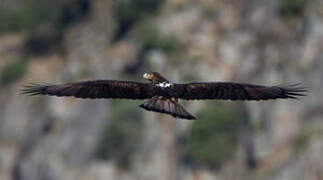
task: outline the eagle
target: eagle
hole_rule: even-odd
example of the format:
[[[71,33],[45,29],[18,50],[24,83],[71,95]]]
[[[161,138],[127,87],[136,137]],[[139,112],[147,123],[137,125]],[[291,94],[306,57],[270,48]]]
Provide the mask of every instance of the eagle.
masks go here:
[[[180,99],[185,100],[211,100],[215,99],[224,100],[253,100],[290,99],[297,99],[301,96],[305,96],[307,89],[297,84],[286,86],[266,86],[240,83],[224,82],[197,82],[178,84],[180,83],[173,83],[169,81],[157,72],[143,73],[143,78],[151,82],[145,83],[129,81],[109,80],[104,80],[84,81],[72,83],[58,84],[31,84],[25,85],[22,91],[23,94],[34,95],[46,95],[62,97],[70,96],[78,98],[88,98],[92,99],[101,98],[113,98],[137,100],[146,100],[139,106],[145,110],[168,114],[176,118],[192,120],[196,118],[183,107],[179,102]]]

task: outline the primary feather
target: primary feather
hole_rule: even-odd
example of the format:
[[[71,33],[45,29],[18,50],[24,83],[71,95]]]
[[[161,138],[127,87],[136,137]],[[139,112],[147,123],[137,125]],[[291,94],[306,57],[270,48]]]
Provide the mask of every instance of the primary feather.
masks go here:
[[[145,99],[150,98],[154,96],[154,88],[152,84],[146,83],[140,83],[128,81],[101,80],[95,81],[86,81],[74,83],[69,83],[57,85],[41,84],[34,84],[26,85],[22,91],[22,93],[26,94],[35,95],[49,95],[62,97],[65,96],[71,96],[79,98],[115,98],[138,99]]]
[[[273,86],[263,86],[257,85],[236,83],[226,82],[210,82],[208,83],[197,83],[179,84],[175,84],[174,87],[176,90],[174,97],[182,99],[191,100],[215,99],[232,100],[265,100],[282,98],[283,99],[289,98],[294,99],[300,96],[304,96],[307,89],[298,85],[296,86],[294,85],[285,87]]]
[[[176,118],[191,119],[195,119],[195,117],[189,113],[178,103],[178,99],[191,100],[217,99],[228,100],[259,100],[282,99],[297,99],[298,97],[305,96],[307,89],[299,84],[296,84],[288,86],[265,86],[249,84],[226,82],[201,82],[181,84],[171,83],[158,73],[154,72],[150,73],[145,73],[143,77],[152,83],[143,83],[128,81],[105,80],[87,81],[55,85],[51,84],[28,84],[22,89],[22,93],[32,95],[47,95],[63,97],[66,96],[70,96],[78,98],[110,98],[133,99],[149,99],[139,106],[146,110],[169,114]]]

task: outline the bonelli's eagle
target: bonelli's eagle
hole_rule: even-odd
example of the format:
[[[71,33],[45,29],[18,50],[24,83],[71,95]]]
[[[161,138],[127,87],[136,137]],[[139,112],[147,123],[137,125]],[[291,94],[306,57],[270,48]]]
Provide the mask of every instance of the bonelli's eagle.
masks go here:
[[[106,80],[86,81],[73,83],[69,83],[57,85],[49,85],[31,84],[26,86],[22,89],[22,93],[33,95],[70,96],[78,98],[109,98],[132,99],[148,99],[141,104],[140,107],[146,110],[168,114],[176,118],[189,119],[196,119],[193,115],[186,111],[182,105],[178,103],[178,99],[191,100],[220,99],[225,100],[258,100],[283,99],[292,98],[290,99],[295,99],[299,96],[305,96],[306,89],[297,85],[293,85],[285,87],[275,86],[265,86],[226,82],[198,82],[182,84],[172,83],[156,72],[150,72],[143,75],[144,79],[149,80],[151,83],[144,83],[128,81]]]

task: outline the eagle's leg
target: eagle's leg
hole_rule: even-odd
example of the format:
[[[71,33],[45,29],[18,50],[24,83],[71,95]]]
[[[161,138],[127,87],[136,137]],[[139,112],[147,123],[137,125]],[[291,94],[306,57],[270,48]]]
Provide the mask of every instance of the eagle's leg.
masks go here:
[[[174,98],[171,99],[159,96],[156,96],[146,101],[142,104],[141,103],[140,107],[145,109],[145,110],[157,112],[164,113],[168,114],[176,118],[189,119],[195,119],[195,117],[185,110],[183,106],[182,105],[178,103],[178,99],[174,99]]]

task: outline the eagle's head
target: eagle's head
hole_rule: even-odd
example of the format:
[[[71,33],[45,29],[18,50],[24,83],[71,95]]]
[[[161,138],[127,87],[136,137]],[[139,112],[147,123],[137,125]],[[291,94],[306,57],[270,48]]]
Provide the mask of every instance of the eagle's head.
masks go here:
[[[147,72],[149,73],[144,73],[143,76],[143,78],[152,82],[153,83],[169,82],[168,81],[168,80],[161,76],[159,73],[155,72]]]

